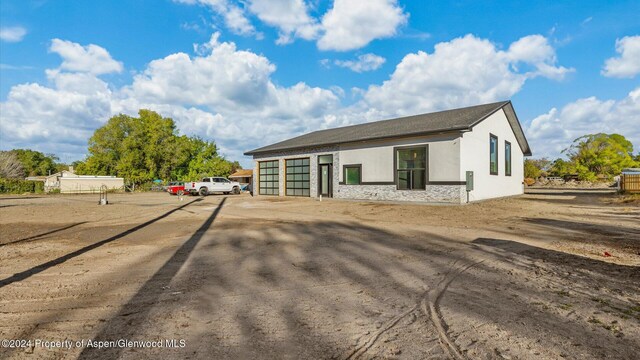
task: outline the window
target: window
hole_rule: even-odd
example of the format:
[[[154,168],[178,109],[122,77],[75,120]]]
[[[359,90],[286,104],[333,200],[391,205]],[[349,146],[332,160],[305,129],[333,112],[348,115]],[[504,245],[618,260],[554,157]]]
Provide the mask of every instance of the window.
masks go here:
[[[492,134],[490,134],[490,174],[493,175],[498,175],[498,137]]]
[[[426,183],[426,147],[418,147],[416,148],[406,148],[396,149],[396,180],[397,188],[401,190],[424,190]]]
[[[308,157],[303,159],[290,159],[286,160],[286,196],[310,196],[310,167],[309,165],[310,161]]]
[[[343,170],[344,168],[343,178],[344,176],[344,183],[347,185],[357,185],[361,184],[361,165],[344,165]]]
[[[279,163],[278,159],[273,161],[267,161],[259,162],[259,195],[279,195]]]
[[[202,182],[211,182],[211,179],[209,178],[204,178],[203,177]]]
[[[332,164],[333,162],[333,155],[319,155],[318,158],[318,164],[322,165],[323,164]]]
[[[511,176],[512,169],[511,152],[511,143],[507,141],[505,141],[505,175],[507,176]]]

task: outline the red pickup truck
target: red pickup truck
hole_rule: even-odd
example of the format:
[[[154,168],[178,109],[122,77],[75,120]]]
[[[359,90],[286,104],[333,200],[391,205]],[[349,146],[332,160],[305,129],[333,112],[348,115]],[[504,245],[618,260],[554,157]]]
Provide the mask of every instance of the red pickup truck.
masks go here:
[[[185,193],[185,189],[184,182],[170,182],[168,186],[167,187],[167,192],[172,195],[182,195]]]

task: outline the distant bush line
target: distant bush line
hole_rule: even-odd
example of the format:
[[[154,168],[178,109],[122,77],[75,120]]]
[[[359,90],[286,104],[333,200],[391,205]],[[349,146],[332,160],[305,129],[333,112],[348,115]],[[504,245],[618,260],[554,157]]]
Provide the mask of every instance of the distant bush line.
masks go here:
[[[35,181],[16,179],[10,179],[0,178],[0,193],[5,194],[12,194],[35,193],[44,193],[44,183],[40,181]]]

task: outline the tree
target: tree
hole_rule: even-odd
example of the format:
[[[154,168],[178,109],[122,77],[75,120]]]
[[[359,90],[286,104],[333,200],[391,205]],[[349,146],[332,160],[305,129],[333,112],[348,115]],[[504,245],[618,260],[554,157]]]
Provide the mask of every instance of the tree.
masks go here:
[[[103,127],[97,129],[89,141],[89,156],[83,166],[78,169],[81,173],[89,173],[99,175],[117,175],[135,183],[141,183],[160,178],[169,178],[172,161],[172,152],[175,147],[176,130],[173,120],[169,118],[163,118],[157,113],[147,110],[140,110],[138,118],[122,115],[113,116]]]
[[[129,182],[139,184],[157,179],[172,180],[191,180],[203,176],[229,176],[233,164],[221,157],[214,142],[209,142],[196,137],[180,136],[172,119],[163,117],[151,110],[139,110],[139,118],[121,114],[113,117],[102,127],[97,129],[89,141],[89,155],[85,161],[77,164],[77,172],[82,174],[113,175],[123,177]]]
[[[576,173],[576,169],[573,162],[564,160],[565,159],[557,158],[551,165],[549,171],[549,175],[555,176],[564,177],[565,175],[574,174]]]
[[[237,171],[238,170],[242,169],[242,167],[238,161],[233,161],[231,164],[231,173],[233,173]]]
[[[568,157],[573,164],[575,171],[580,179],[592,181],[601,178],[611,179],[614,176],[619,174],[623,168],[639,166],[632,156],[633,152],[633,144],[623,136],[618,134],[609,134],[599,133],[586,135],[575,139],[572,145],[563,151]]]
[[[195,179],[205,176],[222,176],[226,177],[232,173],[232,163],[219,156],[217,152],[217,146],[213,143],[207,142],[197,138],[192,138],[190,142],[191,146],[191,156],[188,165],[188,172],[186,177],[181,180]]]
[[[15,149],[10,151],[15,154],[22,164],[25,172],[25,176],[44,176],[57,172],[57,161],[59,160],[54,154],[46,154],[36,151],[28,149]]]
[[[539,159],[525,159],[524,168],[524,174],[525,178],[529,178],[536,179],[542,176],[546,176],[550,166],[551,161],[546,158]]]
[[[17,156],[13,151],[0,151],[0,178],[23,178],[25,173],[24,168],[21,162]]]

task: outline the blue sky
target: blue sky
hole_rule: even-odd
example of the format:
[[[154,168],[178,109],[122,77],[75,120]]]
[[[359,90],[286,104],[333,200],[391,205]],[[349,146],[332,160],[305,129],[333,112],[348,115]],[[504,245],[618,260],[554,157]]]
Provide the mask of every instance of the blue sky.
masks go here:
[[[241,155],[244,151],[313,130],[501,100],[511,98],[536,156],[557,156],[575,137],[592,132],[618,132],[628,137],[640,151],[640,1],[497,1],[485,4],[474,1],[320,1],[286,0],[24,1],[0,1],[0,149],[27,148],[58,154],[63,161],[82,159],[86,153],[86,144],[93,131],[116,113],[135,114],[139,108],[150,108],[175,119],[180,132],[216,141],[226,156],[249,166],[250,160]]]

